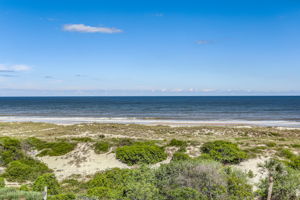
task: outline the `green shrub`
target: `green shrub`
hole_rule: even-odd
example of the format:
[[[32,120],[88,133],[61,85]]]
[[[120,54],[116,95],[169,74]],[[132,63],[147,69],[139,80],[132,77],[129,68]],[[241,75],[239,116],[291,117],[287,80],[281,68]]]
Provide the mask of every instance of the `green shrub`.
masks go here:
[[[96,174],[87,184],[88,191],[89,196],[93,196],[102,197],[99,199],[106,199],[102,196],[103,190],[109,195],[106,198],[130,200],[156,199],[159,195],[158,190],[154,184],[155,178],[153,170],[144,166],[139,167],[141,168],[133,169],[122,169],[116,168],[112,169]]]
[[[5,186],[5,179],[2,177],[0,177],[0,188],[6,187]]]
[[[47,142],[39,139],[35,137],[30,137],[26,139],[25,140],[24,142],[34,148],[38,150],[43,150],[41,149],[49,148],[49,147]]]
[[[154,164],[161,161],[165,160],[167,158],[167,154],[164,151],[164,149],[156,145],[139,144],[135,144],[131,146],[125,146],[117,148],[116,153],[116,157],[121,161],[129,165],[132,165],[140,163],[150,164]]]
[[[168,199],[175,200],[204,200],[208,199],[201,194],[201,193],[194,189],[187,187],[183,187],[181,188],[177,188],[169,191],[168,195]]]
[[[73,151],[76,146],[76,144],[63,141],[59,141],[61,142],[53,142],[46,144],[47,148],[42,151],[38,156],[47,156],[45,155],[54,156],[59,156],[64,155],[72,151]]]
[[[300,144],[291,144],[290,146],[294,148],[300,148]]]
[[[288,166],[292,167],[293,169],[300,170],[300,156],[295,156],[291,158],[289,162],[287,162]]]
[[[42,152],[37,156],[43,156],[47,155],[52,156],[57,156],[64,155],[69,152],[73,150],[76,146],[76,144],[68,142],[64,140],[62,140],[55,142],[47,142],[34,137],[29,137],[31,138],[27,138],[24,142],[29,145],[38,150],[42,150]],[[83,140],[86,140],[86,138],[83,138]],[[76,139],[73,138],[75,141]],[[79,139],[77,139],[77,140],[81,140]]]
[[[86,187],[86,184],[79,181],[76,179],[73,178],[69,179],[65,179],[61,182],[61,186],[62,190],[63,191],[67,193],[73,193],[77,194],[82,192]]]
[[[32,171],[31,166],[29,166],[19,161],[11,161],[13,162],[9,163],[8,167],[6,170],[4,175],[8,180],[13,181],[23,182],[27,180],[28,178],[28,173],[29,175]]]
[[[296,156],[294,155],[296,154],[292,153],[289,149],[281,149],[279,153],[278,154],[279,156],[290,159]]]
[[[48,190],[48,194],[53,195],[54,195],[58,194],[60,190],[60,186],[54,174],[49,173],[40,176],[36,179],[33,185],[33,189],[34,191],[38,191],[40,192],[44,191],[45,186],[47,186]]]
[[[252,186],[249,184],[248,183],[247,174],[245,174],[240,171],[236,170],[232,170],[232,168],[228,168],[224,171],[226,171],[227,177],[227,189],[228,195],[229,195],[231,200],[241,200],[239,199],[247,200],[251,200],[255,197],[254,196],[252,192]]]
[[[22,199],[31,200],[38,200],[42,199],[42,193],[38,192],[26,191],[22,191],[18,190],[15,188],[0,188],[0,199],[3,200],[18,200]]]
[[[66,193],[68,194],[61,194],[50,196],[49,196],[48,200],[75,200],[76,198],[76,196],[75,195],[71,193]]]
[[[123,188],[126,184],[128,181],[130,170],[128,169],[124,169],[114,168],[112,169],[106,170],[106,171],[95,174],[93,178],[87,183],[88,188],[101,187],[113,188],[114,189],[118,188]]]
[[[26,158],[19,160],[10,162],[4,174],[4,178],[5,177],[10,181],[14,181],[23,182],[28,180],[31,181],[35,180],[37,177],[45,173],[51,172],[51,170],[43,163],[39,161],[32,158]]]
[[[218,140],[220,141],[208,142],[202,145],[201,149],[202,153],[206,153],[207,154],[213,159],[217,161],[219,161],[225,164],[231,163],[232,164],[236,164],[247,158],[247,156],[246,152],[242,151],[236,144],[226,141]]]
[[[105,153],[109,151],[110,145],[108,142],[103,141],[99,141],[94,144],[94,149],[95,153],[99,154],[101,153]]]
[[[123,190],[123,195],[124,199],[135,200],[155,199],[156,200],[163,199],[159,193],[159,189],[155,186],[155,181],[156,183],[154,170],[144,165],[143,164],[140,168],[129,170],[129,173],[126,182],[126,184]]]
[[[169,146],[174,146],[178,147],[187,146],[187,142],[185,141],[174,139],[172,139],[168,145]]]
[[[189,160],[190,159],[189,155],[186,154],[181,152],[176,152],[173,154],[172,161],[178,161]]]
[[[87,194],[92,197],[96,197],[100,199],[101,200],[115,200],[119,195],[119,194],[115,192],[117,191],[110,189],[112,188],[104,187],[94,187],[96,188],[92,188],[88,190]]]
[[[20,186],[19,190],[24,191],[30,191],[31,190],[29,185],[28,184],[24,184]]]
[[[195,160],[200,160],[198,161],[205,160],[213,160],[213,158],[211,158],[209,154],[203,153],[201,155],[195,158]]]
[[[188,187],[193,189],[197,191],[207,197],[214,197],[211,199],[219,199],[226,194],[226,175],[221,171],[222,165],[214,161],[196,161],[190,160],[192,161],[172,162],[169,164],[161,166],[156,172],[157,186],[163,194],[168,195],[171,190],[184,187]]]
[[[16,160],[22,159],[24,156],[24,154],[21,149],[21,144],[19,140],[13,138],[5,137],[0,137],[0,165],[5,166],[9,163]]]
[[[156,170],[156,184],[159,189],[161,194],[168,197],[175,189],[187,187],[197,191],[199,195],[202,194],[201,198],[203,199],[207,198],[208,199],[215,200],[224,199],[228,200],[235,199],[233,200],[243,199],[248,200],[252,199],[252,195],[251,186],[247,182],[246,178],[244,178],[246,175],[233,169],[229,170],[224,168],[221,164],[215,161],[207,160],[187,160],[189,161],[173,162],[162,166]]]

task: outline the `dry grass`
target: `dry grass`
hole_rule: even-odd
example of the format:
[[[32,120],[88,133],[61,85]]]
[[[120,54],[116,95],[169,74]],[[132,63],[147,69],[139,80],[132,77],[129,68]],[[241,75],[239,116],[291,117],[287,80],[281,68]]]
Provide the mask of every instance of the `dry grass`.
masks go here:
[[[238,143],[241,148],[256,151],[260,153],[266,152],[268,153],[276,152],[276,149],[281,148],[289,148],[296,152],[300,152],[300,129],[283,129],[268,127],[254,127],[250,128],[246,127],[220,126],[179,127],[161,126],[152,126],[132,124],[112,124],[90,123],[67,125],[61,125],[45,123],[21,122],[4,122],[0,124],[0,136],[8,136],[21,138],[25,138],[34,136],[42,139],[53,140],[57,138],[88,137],[93,138],[95,141],[104,136],[106,141],[113,140],[117,138],[128,138],[140,140],[155,140],[163,142],[169,141],[173,138],[189,141],[191,146],[198,146],[205,142],[222,139]]]

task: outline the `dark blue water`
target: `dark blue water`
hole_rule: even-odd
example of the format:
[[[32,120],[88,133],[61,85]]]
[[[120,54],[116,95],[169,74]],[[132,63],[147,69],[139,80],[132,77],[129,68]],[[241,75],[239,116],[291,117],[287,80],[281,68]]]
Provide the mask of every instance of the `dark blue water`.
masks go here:
[[[261,97],[247,96],[239,97],[236,96],[232,97],[0,97],[0,119],[7,119],[7,116],[14,117],[26,117],[28,120],[30,117],[51,118],[124,118],[141,119],[184,120],[207,121],[232,121],[283,121],[300,122],[300,96],[294,96]]]

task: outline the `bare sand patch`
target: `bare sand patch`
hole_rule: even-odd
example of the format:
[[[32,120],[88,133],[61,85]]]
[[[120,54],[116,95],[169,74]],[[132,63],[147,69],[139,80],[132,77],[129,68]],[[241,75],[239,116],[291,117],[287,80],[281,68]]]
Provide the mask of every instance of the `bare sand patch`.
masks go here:
[[[254,187],[254,191],[255,190],[257,189],[256,185],[258,184],[260,180],[266,177],[266,173],[262,173],[259,167],[259,164],[263,164],[266,161],[270,159],[270,157],[257,157],[259,158],[249,159],[247,160],[242,162],[238,165],[234,166],[235,167],[246,173],[248,173],[251,169],[252,173],[253,171],[254,177],[249,179],[250,185],[251,183]]]
[[[52,156],[36,157],[40,160],[46,164],[49,168],[54,170],[55,175],[57,176],[58,180],[62,180],[73,175],[79,175],[83,178],[87,177],[87,176],[95,174],[96,172],[103,171],[108,169],[117,167],[118,168],[129,168],[127,165],[117,160],[114,153],[110,152],[103,154],[96,154],[92,148],[91,149],[91,144],[85,143],[79,143],[74,151],[62,156]]]

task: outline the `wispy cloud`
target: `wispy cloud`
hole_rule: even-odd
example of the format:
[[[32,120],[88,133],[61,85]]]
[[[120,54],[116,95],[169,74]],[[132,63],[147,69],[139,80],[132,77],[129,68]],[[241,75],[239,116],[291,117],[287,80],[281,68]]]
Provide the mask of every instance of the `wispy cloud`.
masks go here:
[[[195,42],[199,45],[202,45],[211,44],[215,42],[216,41],[210,40],[199,40]]]
[[[63,26],[63,30],[72,32],[76,32],[93,33],[103,33],[110,34],[124,32],[121,29],[105,27],[100,27],[90,26],[82,24],[67,24]]]
[[[22,64],[16,65],[6,65],[0,64],[0,73],[3,72],[20,72],[32,70],[30,69],[32,68],[26,65],[20,65]]]

